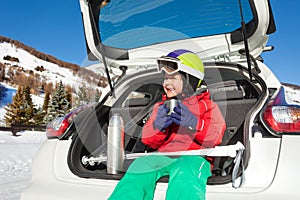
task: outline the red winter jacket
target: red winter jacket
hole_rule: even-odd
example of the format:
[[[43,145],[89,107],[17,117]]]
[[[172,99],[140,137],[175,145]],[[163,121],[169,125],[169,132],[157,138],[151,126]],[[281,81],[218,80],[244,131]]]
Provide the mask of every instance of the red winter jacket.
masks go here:
[[[196,131],[192,131],[185,127],[173,123],[163,132],[157,129],[153,125],[157,115],[158,107],[167,99],[164,95],[162,102],[156,103],[154,106],[153,111],[150,117],[146,123],[143,128],[142,137],[142,142],[152,148],[158,151],[163,152],[191,150],[214,147],[222,142],[222,139],[226,126],[224,119],[216,103],[210,100],[208,90],[205,91],[195,96],[192,96],[182,100],[182,103],[199,119],[196,127]]]

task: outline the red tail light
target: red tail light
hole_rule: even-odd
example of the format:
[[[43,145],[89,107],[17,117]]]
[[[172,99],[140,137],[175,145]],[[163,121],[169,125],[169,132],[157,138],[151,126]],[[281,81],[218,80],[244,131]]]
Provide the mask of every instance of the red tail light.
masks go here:
[[[47,138],[61,138],[63,134],[67,129],[69,127],[70,123],[68,120],[68,114],[66,117],[62,117],[54,119],[51,123],[49,123],[46,129],[46,132]]]
[[[292,104],[288,104],[286,101],[284,88],[281,88],[278,94],[275,98],[276,99],[271,100],[263,112],[263,120],[270,129],[276,133],[283,134],[290,134],[294,133],[296,134],[300,134],[300,106],[298,105]]]
[[[48,124],[46,130],[46,135],[48,139],[54,138],[58,138],[61,139],[66,131],[67,131],[75,117],[79,114],[78,113],[85,109],[94,105],[95,105],[95,103],[91,103],[82,106],[70,112],[63,117],[60,117],[55,119]]]

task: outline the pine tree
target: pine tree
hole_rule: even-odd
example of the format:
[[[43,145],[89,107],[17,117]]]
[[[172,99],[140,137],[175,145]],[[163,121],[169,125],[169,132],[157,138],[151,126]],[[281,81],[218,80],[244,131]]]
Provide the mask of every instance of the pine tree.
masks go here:
[[[46,111],[44,110],[40,107],[37,109],[35,109],[35,114],[33,120],[34,118],[35,125],[43,125],[44,123],[44,118],[46,115]]]
[[[6,109],[6,113],[4,117],[4,119],[6,123],[7,126],[11,126],[13,124],[22,124],[26,122],[26,117],[25,119],[26,110],[25,112],[23,93],[23,88],[19,85],[16,93],[11,104],[10,102],[5,109]]]
[[[75,106],[77,107],[85,104],[89,102],[89,99],[86,87],[86,85],[84,84],[78,88],[77,96],[75,100]]]
[[[50,93],[48,92],[47,91],[44,98],[43,107],[42,105],[42,110],[45,111],[46,114],[47,112],[50,99]]]
[[[13,124],[30,124],[34,123],[34,108],[33,103],[30,92],[30,88],[31,87],[27,86],[24,88],[20,85],[19,85],[16,93],[13,99],[12,103],[8,104],[8,106],[4,109],[6,109],[6,113],[4,117],[7,126],[11,126]]]
[[[30,87],[28,86],[26,86],[23,91],[24,104],[23,107],[24,105],[25,114],[24,119],[25,117],[24,121],[25,120],[24,124],[33,124],[34,122],[33,116],[35,115],[34,110],[33,102],[31,96],[30,91]]]
[[[5,79],[5,67],[1,62],[0,64],[0,82],[3,82]]]
[[[102,92],[97,89],[96,88],[95,98],[95,102],[99,102]]]
[[[62,85],[62,81],[61,80],[58,87],[58,91],[57,93],[59,105],[59,110],[60,112],[58,113],[58,117],[62,117],[63,116],[69,112],[70,108],[69,94],[66,90],[63,84]]]
[[[46,92],[44,99],[43,106],[36,109],[35,107],[34,109],[34,113],[33,120],[35,125],[44,125],[44,119],[47,113],[49,101],[50,101],[50,93],[48,92]]]
[[[58,108],[57,103],[56,97],[57,96],[53,96],[50,101],[49,104],[49,108],[48,106],[47,112],[44,118],[44,123],[46,123],[46,124],[52,121],[57,115],[56,109]],[[54,95],[54,93],[52,94]]]
[[[52,96],[51,100],[50,100],[46,116],[45,115],[44,122],[47,123],[48,123],[57,117],[61,117],[68,113],[70,109],[70,103],[68,100],[68,93],[65,89],[63,84],[62,81],[60,81],[57,86],[55,91],[54,92],[51,96]]]
[[[71,91],[67,91],[67,97],[66,98],[69,103],[68,110],[71,110],[72,106],[72,95]]]

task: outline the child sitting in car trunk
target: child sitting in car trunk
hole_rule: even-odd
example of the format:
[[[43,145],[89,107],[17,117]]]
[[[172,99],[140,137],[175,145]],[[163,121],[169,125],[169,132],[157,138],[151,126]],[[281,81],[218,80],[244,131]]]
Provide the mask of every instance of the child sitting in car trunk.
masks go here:
[[[142,142],[146,145],[159,152],[169,152],[200,149],[213,147],[221,143],[226,126],[222,115],[217,105],[210,100],[209,91],[205,88],[201,87],[204,83],[204,67],[202,62],[196,54],[187,50],[180,49],[170,53],[166,56],[162,57],[157,60],[158,64],[158,70],[163,73],[164,77],[163,87],[165,92],[163,96],[163,100],[155,105],[152,112],[143,129],[142,136]],[[210,158],[193,155],[186,155],[175,158],[165,156],[153,155],[138,158],[131,164],[123,178],[120,181],[109,199],[111,200],[116,199],[149,200],[153,199],[157,181],[164,176],[169,176],[169,180],[166,198],[171,200],[180,199],[205,199],[207,178],[211,175],[212,159]],[[166,103],[171,99],[176,99],[176,106],[169,115],[169,109]]]

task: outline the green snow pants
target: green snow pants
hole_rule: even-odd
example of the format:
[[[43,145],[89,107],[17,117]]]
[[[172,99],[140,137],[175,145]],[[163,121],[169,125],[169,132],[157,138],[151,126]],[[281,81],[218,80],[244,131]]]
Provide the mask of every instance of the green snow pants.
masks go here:
[[[169,181],[166,196],[166,200],[205,200],[207,178],[211,175],[210,169],[210,164],[206,159],[199,156],[182,156],[178,158],[172,158],[165,156],[153,156],[146,156],[138,158],[131,164],[123,178],[122,178],[109,198],[109,200],[153,200],[156,183],[161,177],[169,175]]]

